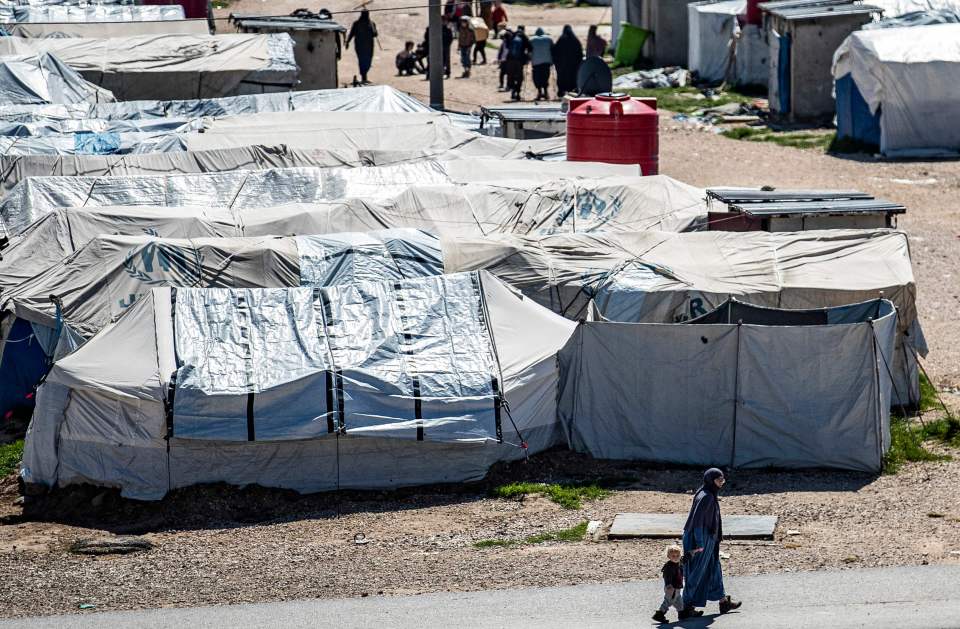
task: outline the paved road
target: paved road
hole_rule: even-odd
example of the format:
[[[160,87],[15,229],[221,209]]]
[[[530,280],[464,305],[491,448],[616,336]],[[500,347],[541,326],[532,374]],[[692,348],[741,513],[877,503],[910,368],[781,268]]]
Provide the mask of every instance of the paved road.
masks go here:
[[[198,629],[231,627],[254,628],[406,628],[419,629],[461,627],[493,628],[622,627],[655,627],[649,617],[663,592],[658,581],[639,581],[630,583],[407,596],[333,600],[314,600],[234,606],[95,613],[0,622],[0,629],[79,628],[117,629],[154,628]],[[715,603],[701,619],[672,624],[667,627],[728,629],[750,627],[799,629],[861,627],[960,628],[960,566],[911,567],[770,575],[727,579],[728,589],[746,602],[739,612],[719,616]]]

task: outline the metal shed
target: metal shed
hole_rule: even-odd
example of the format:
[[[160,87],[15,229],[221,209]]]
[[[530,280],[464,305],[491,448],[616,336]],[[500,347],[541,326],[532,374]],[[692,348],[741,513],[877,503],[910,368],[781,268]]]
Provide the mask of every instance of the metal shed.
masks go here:
[[[481,129],[489,126],[491,135],[516,139],[528,139],[548,137],[563,135],[566,131],[566,115],[562,110],[561,106],[515,106],[481,107]],[[499,122],[499,127],[488,123],[492,121]]]
[[[766,36],[770,47],[768,91],[771,115],[787,122],[814,121],[829,121],[835,113],[831,68],[834,53],[847,36],[872,20],[872,15],[883,12],[881,8],[873,5],[825,0],[805,1],[788,0],[783,2],[770,2],[759,4],[765,12]]]
[[[238,32],[247,33],[287,33],[294,39],[294,57],[300,69],[300,82],[295,89],[300,90],[331,89],[338,87],[338,77],[337,68],[341,53],[341,34],[346,32],[345,28],[326,14],[310,14],[283,17],[240,14],[231,14],[229,20],[235,25]]]
[[[735,189],[727,190],[707,189],[709,229],[713,231],[766,231],[770,232],[801,231],[820,229],[863,229],[896,228],[896,215],[906,213],[905,206],[873,197],[866,193],[848,190],[794,190],[772,191],[749,189]]]

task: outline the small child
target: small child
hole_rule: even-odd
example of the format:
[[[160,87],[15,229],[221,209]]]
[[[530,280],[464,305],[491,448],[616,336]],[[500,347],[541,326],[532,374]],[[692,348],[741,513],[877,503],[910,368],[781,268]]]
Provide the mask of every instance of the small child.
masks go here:
[[[676,545],[671,545],[666,549],[667,561],[663,566],[661,571],[664,581],[664,598],[661,605],[652,618],[659,623],[668,623],[666,613],[671,605],[681,612],[684,608],[682,593],[684,582],[683,567],[681,562],[682,556],[682,549]]]

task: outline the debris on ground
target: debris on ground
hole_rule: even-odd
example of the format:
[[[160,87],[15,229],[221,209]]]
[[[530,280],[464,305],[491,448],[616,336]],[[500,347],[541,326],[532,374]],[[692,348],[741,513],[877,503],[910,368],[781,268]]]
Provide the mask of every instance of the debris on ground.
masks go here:
[[[114,538],[94,539],[84,539],[78,540],[71,545],[69,549],[70,553],[85,555],[93,555],[128,554],[150,550],[155,546],[149,540],[139,537],[118,537]]]
[[[619,91],[633,89],[644,89],[678,87],[684,87],[688,85],[689,79],[689,73],[686,69],[676,66],[667,67],[648,70],[642,70],[619,76],[613,80],[614,91]]]

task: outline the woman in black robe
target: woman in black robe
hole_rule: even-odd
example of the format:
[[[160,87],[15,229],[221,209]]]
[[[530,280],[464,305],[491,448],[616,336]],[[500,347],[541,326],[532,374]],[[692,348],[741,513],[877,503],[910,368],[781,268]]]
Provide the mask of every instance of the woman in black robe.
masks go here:
[[[364,9],[357,20],[352,24],[346,40],[346,48],[349,48],[351,41],[354,41],[362,83],[367,84],[368,80],[367,75],[371,67],[374,53],[374,42],[378,35],[375,23],[371,22],[369,10]]]
[[[725,594],[719,555],[719,549],[722,538],[722,522],[717,495],[725,482],[724,473],[715,467],[704,472],[703,483],[696,493],[683,532],[683,550],[687,560],[685,572],[686,583],[683,592],[684,609],[680,614],[681,619],[703,614],[695,608],[705,606],[708,600],[720,601],[720,614],[739,608],[742,603],[732,601],[730,596]]]
[[[577,74],[583,58],[583,47],[575,35],[570,25],[564,25],[561,35],[553,45],[552,50],[552,55],[557,75],[558,98],[562,98],[567,93],[576,91],[577,85]]]

